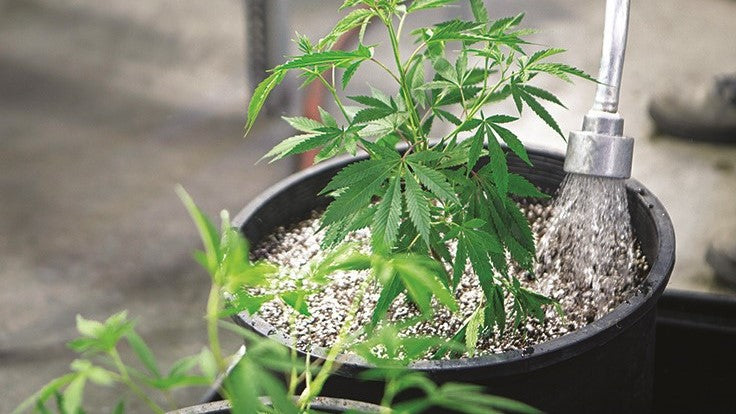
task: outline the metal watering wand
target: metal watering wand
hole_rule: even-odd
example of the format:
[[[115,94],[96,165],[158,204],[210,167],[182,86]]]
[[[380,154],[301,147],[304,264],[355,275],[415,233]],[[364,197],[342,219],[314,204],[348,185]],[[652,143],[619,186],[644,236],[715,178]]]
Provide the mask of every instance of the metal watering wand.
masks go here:
[[[542,272],[549,271],[576,288],[576,292],[595,292],[595,307],[590,311],[600,315],[605,314],[616,293],[632,283],[635,274],[629,266],[632,255],[633,238],[624,179],[629,178],[631,173],[634,139],[623,136],[623,119],[618,112],[619,91],[626,43],[629,9],[629,0],[607,0],[601,63],[595,100],[592,107],[584,117],[582,130],[570,132],[564,168],[566,175],[553,206],[547,230],[538,245],[538,258]]]
[[[584,118],[582,131],[572,131],[569,136],[564,171],[570,173],[623,179],[630,178],[634,143],[633,138],[623,136],[623,118],[618,112],[619,91],[626,45],[630,4],[630,0],[607,0],[606,5],[602,55],[598,79],[599,83],[593,105]]]

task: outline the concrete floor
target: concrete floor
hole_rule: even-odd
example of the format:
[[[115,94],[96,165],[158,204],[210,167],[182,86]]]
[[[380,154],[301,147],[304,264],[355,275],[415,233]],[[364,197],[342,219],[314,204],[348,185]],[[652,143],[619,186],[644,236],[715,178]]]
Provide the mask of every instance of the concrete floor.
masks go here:
[[[7,412],[52,377],[64,373],[73,355],[62,345],[74,336],[74,314],[99,319],[124,308],[140,319],[139,328],[166,362],[200,349],[204,343],[202,316],[207,278],[189,256],[198,245],[197,236],[172,189],[181,182],[212,216],[224,207],[235,213],[260,191],[292,170],[290,162],[253,166],[284,129],[262,122],[247,141],[241,138],[247,86],[243,79],[244,51],[242,5],[236,0],[163,0],[99,2],[95,0],[0,0],[0,335],[0,412]],[[731,290],[717,283],[703,257],[708,242],[717,232],[736,231],[736,146],[718,146],[654,135],[645,107],[654,92],[684,88],[736,68],[736,39],[731,35],[736,6],[733,0],[674,1],[634,2],[621,101],[627,134],[637,138],[633,174],[656,194],[670,212],[677,235],[677,264],[669,287],[732,294]],[[535,41],[569,49],[564,60],[595,74],[599,58],[603,5],[585,0],[519,1],[488,1],[490,11],[499,16],[527,10],[527,26],[541,29]],[[316,38],[335,20],[333,11],[340,1],[293,1],[291,28]],[[592,100],[593,86],[545,82],[570,108],[554,112],[563,130],[577,129]],[[565,146],[534,119],[515,126],[534,145]],[[93,393],[94,412],[105,412],[114,401],[104,394]],[[367,74],[365,80],[381,87],[387,80]],[[467,12],[453,9],[444,18]]]

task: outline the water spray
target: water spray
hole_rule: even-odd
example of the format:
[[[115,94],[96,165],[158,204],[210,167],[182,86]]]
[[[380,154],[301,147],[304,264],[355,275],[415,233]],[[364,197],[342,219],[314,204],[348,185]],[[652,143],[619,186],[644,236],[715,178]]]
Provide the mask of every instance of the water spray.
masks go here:
[[[570,132],[564,169],[568,174],[563,182],[546,232],[539,244],[539,274],[561,279],[571,289],[564,294],[574,301],[591,294],[598,304],[590,310],[591,318],[596,318],[607,312],[615,296],[633,283],[634,269],[629,267],[633,250],[633,240],[624,179],[630,178],[633,152],[633,139],[623,135],[623,118],[618,112],[619,88],[622,73],[628,26],[629,0],[607,0],[606,6],[602,56],[594,104],[584,118],[582,130]],[[560,297],[560,292],[545,292]]]

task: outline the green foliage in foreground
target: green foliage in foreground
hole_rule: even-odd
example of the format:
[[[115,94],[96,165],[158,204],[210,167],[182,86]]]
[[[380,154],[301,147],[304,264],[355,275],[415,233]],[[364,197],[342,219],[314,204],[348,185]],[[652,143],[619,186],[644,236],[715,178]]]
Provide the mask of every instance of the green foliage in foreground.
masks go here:
[[[205,249],[194,256],[210,274],[212,285],[206,312],[209,345],[197,354],[177,360],[169,370],[163,370],[151,349],[135,330],[135,321],[129,319],[126,312],[119,312],[103,322],[77,317],[78,337],[67,345],[81,356],[72,363],[70,373],[53,380],[14,410],[13,414],[33,411],[39,413],[84,414],[84,390],[89,383],[99,386],[124,388],[123,396],[110,412],[120,414],[126,412],[126,397],[139,399],[154,414],[178,408],[171,391],[182,388],[217,384],[216,379],[224,376],[221,391],[231,403],[232,414],[281,413],[285,414],[316,413],[310,406],[332,371],[335,357],[342,352],[353,352],[376,365],[366,376],[386,382],[382,408],[387,413],[421,413],[432,407],[451,408],[467,414],[504,412],[533,413],[539,412],[525,404],[485,394],[482,388],[472,385],[450,383],[437,386],[420,373],[409,370],[405,366],[447,342],[439,338],[400,335],[400,327],[384,324],[364,341],[355,340],[360,330],[353,320],[363,294],[356,296],[336,344],[329,350],[327,361],[299,358],[296,352],[271,339],[264,338],[222,319],[230,313],[250,310],[254,302],[239,300],[230,289],[263,287],[276,270],[273,266],[250,261],[247,241],[229,224],[227,212],[222,214],[223,224],[220,233],[181,187],[178,192],[198,228]],[[310,267],[309,278],[325,279],[336,269],[373,268],[376,275],[386,271],[386,267],[408,268],[417,265],[403,276],[415,290],[415,301],[420,302],[431,295],[449,297],[433,282],[428,282],[432,269],[422,269],[424,259],[405,255],[389,259],[373,260],[368,256],[343,248]],[[248,343],[247,353],[225,356],[219,342],[221,327],[244,338]],[[424,396],[410,401],[395,401],[398,394],[411,389],[418,390]],[[293,301],[281,292],[280,297],[285,305],[300,309],[300,300]],[[119,349],[129,347],[132,362],[124,362]],[[301,394],[295,392],[300,386],[305,388]],[[166,409],[159,405],[161,400],[166,402]],[[462,351],[462,346],[451,346]]]
[[[472,338],[504,329],[510,321],[517,328],[530,316],[544,317],[543,306],[554,304],[551,299],[524,289],[514,275],[509,274],[509,259],[523,269],[532,273],[536,247],[528,224],[513,197],[546,197],[528,181],[507,169],[508,152],[532,165],[523,143],[509,127],[525,111],[538,117],[561,137],[563,132],[543,104],[564,105],[552,93],[531,84],[540,75],[550,75],[568,82],[574,77],[593,80],[581,70],[550,60],[564,51],[555,47],[528,52],[531,44],[525,39],[535,31],[519,28],[524,14],[491,20],[482,0],[469,0],[474,20],[451,20],[411,31],[416,49],[403,59],[398,48],[406,18],[426,10],[448,6],[458,1],[346,0],[340,9],[352,9],[328,35],[315,43],[300,35],[297,41],[301,53],[273,69],[270,76],[255,89],[248,108],[246,131],[252,127],[269,93],[291,72],[296,72],[306,84],[317,81],[330,91],[342,120],[321,109],[321,121],[298,117],[283,118],[300,133],[284,140],[264,156],[273,160],[318,149],[317,162],[347,153],[366,152],[370,158],[344,167],[321,193],[334,197],[321,220],[327,236],[323,248],[337,247],[353,230],[369,227],[372,232],[372,249],[375,254],[411,253],[421,255],[453,268],[441,281],[454,290],[469,261],[485,293],[480,314],[458,334],[463,337],[468,329]],[[338,92],[349,87],[358,69],[368,66],[386,72],[397,84],[392,94],[373,89],[370,95],[346,94],[352,105],[348,105]],[[374,58],[374,51],[382,45],[365,45],[362,38],[368,23],[383,27],[392,62],[382,62]],[[360,28],[359,45],[353,51],[331,50],[337,39],[347,31]],[[391,300],[404,290],[413,296],[410,286],[402,280],[387,285],[383,298]],[[497,103],[512,101],[516,110],[514,114],[497,113]],[[509,315],[504,306],[504,299],[510,296],[513,303]],[[380,318],[387,304],[383,303],[376,310],[374,321]],[[449,242],[456,242],[457,250],[453,256],[448,249]]]

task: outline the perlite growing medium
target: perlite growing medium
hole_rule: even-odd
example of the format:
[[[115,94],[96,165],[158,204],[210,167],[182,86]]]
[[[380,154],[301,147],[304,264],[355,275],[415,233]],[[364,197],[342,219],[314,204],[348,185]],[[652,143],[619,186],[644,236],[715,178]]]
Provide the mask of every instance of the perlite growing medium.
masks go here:
[[[610,311],[632,294],[649,269],[646,260],[636,243],[630,242],[622,249],[614,249],[610,253],[618,255],[615,261],[628,263],[625,275],[611,274],[606,276],[625,280],[610,292],[596,292],[593,288],[581,293],[578,285],[570,275],[554,273],[569,271],[567,267],[551,266],[536,269],[537,277],[533,278],[531,274],[512,267],[509,271],[515,273],[524,287],[557,299],[564,310],[564,316],[560,317],[553,307],[547,307],[545,320],[541,322],[531,316],[521,329],[511,329],[512,317],[509,321],[509,328],[501,335],[486,336],[479,339],[475,355],[503,352],[514,349],[524,350],[582,327]],[[299,349],[308,350],[318,347],[327,348],[333,344],[348,312],[349,307],[359,285],[369,275],[368,271],[341,271],[332,274],[330,283],[317,289],[317,293],[310,295],[307,302],[311,316],[295,315],[291,309],[276,301],[266,303],[258,314],[280,332],[294,334]],[[319,247],[324,233],[319,231],[319,212],[313,212],[310,218],[288,228],[279,227],[252,251],[254,258],[267,260],[281,267],[280,282],[284,288],[293,288],[300,269],[312,260],[324,254]],[[478,306],[483,294],[477,278],[468,264],[455,293],[460,311],[454,314],[444,308],[438,308],[433,319],[416,324],[403,332],[407,334],[433,335],[451,338]],[[522,199],[520,206],[530,223],[537,242],[544,235],[552,210],[550,203],[528,203]],[[363,326],[369,322],[379,295],[379,288],[376,284],[367,292],[356,318],[357,326]],[[390,321],[403,320],[417,315],[417,310],[400,294],[389,310],[387,316]],[[371,234],[367,228],[351,234],[350,241],[363,245],[367,252]],[[601,293],[606,293],[606,300],[600,300]],[[454,252],[454,245],[449,245],[450,252]],[[512,302],[507,298],[507,310]],[[293,320],[296,326],[289,326]]]

